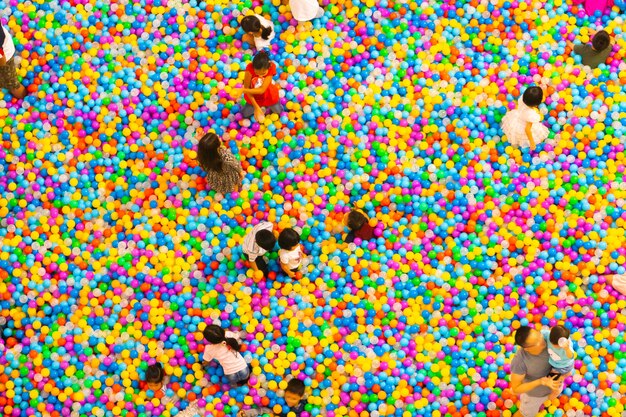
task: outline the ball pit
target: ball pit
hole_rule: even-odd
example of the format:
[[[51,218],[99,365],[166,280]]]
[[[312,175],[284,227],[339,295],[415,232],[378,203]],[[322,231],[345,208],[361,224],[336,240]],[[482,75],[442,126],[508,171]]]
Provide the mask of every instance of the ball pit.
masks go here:
[[[617,12],[588,18],[581,7],[561,0],[526,2],[493,0],[419,3],[388,0],[321,0],[326,15],[299,27],[279,1],[122,0],[113,4],[99,0],[28,1],[0,0],[4,23],[13,34],[19,56],[18,71],[31,95],[21,103],[0,92],[0,245],[0,409],[4,416],[173,416],[193,401],[210,416],[234,415],[244,406],[282,407],[283,378],[289,374],[306,382],[310,396],[305,416],[512,416],[516,400],[507,389],[514,330],[521,325],[551,326],[560,320],[572,330],[579,359],[562,395],[547,408],[546,416],[622,416],[626,403],[625,297],[606,286],[602,274],[626,272],[623,120],[626,115],[623,17]],[[279,32],[272,48],[287,111],[259,122],[241,121],[230,93],[253,53],[241,43],[236,19],[252,11],[270,16]],[[263,281],[248,271],[241,258],[241,243],[246,230],[261,219],[300,230],[309,260],[302,280]],[[507,146],[498,123],[529,83],[549,84],[544,110],[552,137],[533,154]],[[208,190],[195,158],[195,128],[214,129],[240,157],[247,174],[242,192],[222,197]],[[244,331],[244,354],[255,369],[249,387],[227,388],[219,366],[203,370],[197,360],[203,349],[201,328],[208,321]],[[604,67],[591,71],[570,55],[566,40],[588,40],[589,29],[598,26],[615,34],[615,53]],[[342,245],[331,231],[353,204],[377,220],[377,239],[359,244]],[[157,359],[164,364],[180,403],[163,405],[139,384],[145,367]]]

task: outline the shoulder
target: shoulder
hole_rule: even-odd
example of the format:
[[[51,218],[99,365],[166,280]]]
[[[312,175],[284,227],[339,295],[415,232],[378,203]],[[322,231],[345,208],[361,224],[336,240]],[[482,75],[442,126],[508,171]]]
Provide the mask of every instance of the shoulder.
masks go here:
[[[525,351],[520,347],[511,361],[511,372],[517,374],[526,374],[526,364],[525,362],[526,358]]]

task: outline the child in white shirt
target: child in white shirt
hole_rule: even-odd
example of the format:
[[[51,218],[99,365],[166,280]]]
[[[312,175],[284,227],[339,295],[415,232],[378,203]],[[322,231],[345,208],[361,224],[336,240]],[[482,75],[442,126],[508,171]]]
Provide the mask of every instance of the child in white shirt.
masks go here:
[[[301,244],[300,243],[300,235],[292,228],[285,229],[279,234],[278,241],[280,249],[279,252],[279,256],[282,269],[290,278],[295,278],[301,266],[304,256]]]
[[[246,383],[250,376],[250,369],[240,352],[240,346],[237,340],[238,334],[231,332],[227,332],[219,326],[215,325],[207,325],[203,332],[204,338],[210,343],[204,348],[203,359],[205,363],[215,360],[219,362],[223,369],[225,375],[231,385],[242,385]]]

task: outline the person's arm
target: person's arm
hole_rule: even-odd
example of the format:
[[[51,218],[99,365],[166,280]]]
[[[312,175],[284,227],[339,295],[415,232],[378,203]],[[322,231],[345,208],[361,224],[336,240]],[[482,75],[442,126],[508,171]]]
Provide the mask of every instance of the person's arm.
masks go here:
[[[532,123],[528,122],[525,130],[530,143],[530,149],[533,150],[535,149],[535,144],[532,135]]]
[[[541,378],[530,382],[524,383],[523,382],[525,375],[516,374],[512,373],[510,380],[510,388],[513,393],[517,395],[528,392],[540,386],[544,386],[548,387],[552,390],[558,389],[561,381],[555,381],[551,378],[547,377]]]
[[[257,95],[264,94],[267,89],[272,82],[272,77],[268,76],[264,78],[264,81],[261,87],[255,88],[249,88],[250,83],[248,81],[248,87],[245,87],[242,89],[244,94],[253,95]],[[246,77],[250,77],[250,76],[248,72],[246,72]],[[244,87],[246,85],[245,81],[244,83]]]
[[[566,341],[562,347],[565,351],[566,355],[568,359],[572,359],[575,357],[575,353],[573,350],[572,342],[571,339],[566,339]]]

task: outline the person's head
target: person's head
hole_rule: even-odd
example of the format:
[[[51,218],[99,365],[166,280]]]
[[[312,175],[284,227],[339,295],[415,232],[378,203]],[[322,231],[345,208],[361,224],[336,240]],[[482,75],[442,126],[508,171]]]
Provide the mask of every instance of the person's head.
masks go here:
[[[355,231],[359,230],[366,224],[368,220],[366,216],[362,212],[358,210],[351,210],[346,217],[346,224],[351,231]]]
[[[555,346],[559,346],[559,342],[560,338],[569,339],[570,335],[570,331],[566,328],[565,327],[560,325],[555,325],[551,330],[549,337],[550,343]]]
[[[543,92],[541,88],[536,86],[534,86],[526,89],[523,94],[523,101],[527,106],[532,107],[538,107],[542,103],[543,99]]]
[[[222,160],[218,151],[221,144],[219,137],[215,133],[211,132],[204,135],[200,140],[198,144],[197,159],[200,166],[205,170],[222,171]]]
[[[294,407],[298,405],[304,395],[305,391],[305,384],[301,381],[294,378],[288,382],[285,392],[284,396],[286,404],[290,407]]]
[[[597,51],[602,51],[609,47],[610,43],[610,38],[609,34],[605,31],[601,30],[594,35],[592,39],[592,48]]]
[[[272,32],[272,28],[262,26],[261,22],[257,16],[251,15],[243,18],[240,23],[242,28],[246,33],[251,34],[256,37],[260,36],[261,37],[266,40],[268,39]]]
[[[278,240],[279,247],[284,250],[291,250],[295,248],[300,242],[300,236],[295,230],[291,228],[287,228],[282,231],[279,235]]]
[[[268,252],[273,250],[276,244],[276,238],[270,230],[265,229],[257,232],[255,236],[255,241],[257,245]]]
[[[522,326],[515,332],[515,343],[521,347],[527,352],[531,354],[536,355],[540,354],[546,347],[545,340],[539,331],[533,329],[527,326]]]
[[[212,325],[207,325],[203,332],[203,336],[209,343],[214,345],[219,344],[223,344],[227,346],[236,351],[240,351],[240,346],[236,339],[232,338],[227,338],[225,330],[220,327],[221,326],[210,324]]]
[[[261,77],[265,76],[268,72],[270,67],[271,62],[268,54],[264,49],[255,55],[252,62],[254,70],[257,75]]]
[[[145,381],[148,388],[154,391],[159,391],[162,387],[165,374],[163,367],[160,363],[156,363],[148,366],[145,372]]]

